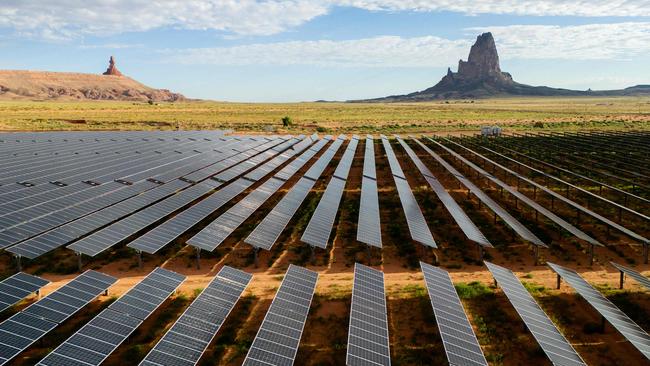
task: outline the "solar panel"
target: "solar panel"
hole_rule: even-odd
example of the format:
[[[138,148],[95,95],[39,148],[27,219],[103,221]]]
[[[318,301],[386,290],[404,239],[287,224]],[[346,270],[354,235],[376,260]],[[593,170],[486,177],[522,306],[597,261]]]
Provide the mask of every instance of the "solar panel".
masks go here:
[[[262,221],[249,235],[245,240],[246,243],[258,248],[266,249],[270,249],[276,241],[304,200],[315,183],[314,177],[318,178],[336,152],[342,144],[343,138],[339,137],[334,142],[309,170],[312,178],[302,177],[289,191]]]
[[[116,282],[116,278],[95,271],[89,270],[80,275],[59,289],[12,316],[0,324],[0,365],[4,365],[16,356],[98,296]]]
[[[504,293],[551,362],[555,365],[561,365],[565,366],[576,365],[585,365],[585,363],[526,289],[516,276],[508,269],[488,262],[484,262],[494,277],[497,283],[502,289]]]
[[[50,281],[23,272],[19,272],[7,278],[0,282],[0,312],[1,312],[14,305],[32,293],[37,292]]]
[[[196,298],[141,362],[140,366],[192,366],[197,364],[205,350],[211,342],[243,293],[252,278],[251,274],[226,266],[224,266],[208,285]]]
[[[98,229],[113,222],[163,198],[172,194],[180,189],[186,187],[190,184],[179,180],[176,180],[162,185],[136,196],[103,209],[54,229],[22,242],[7,249],[10,253],[31,259],[35,258],[61,246],[71,242],[88,233]]]
[[[188,244],[210,251],[215,249],[258,208],[280,188],[286,182],[275,178],[271,178],[248,195],[220,216],[194,236],[188,240]]]
[[[613,266],[623,274],[627,275],[634,279],[647,289],[650,289],[650,279],[646,277],[640,273],[632,269],[610,261],[610,264]],[[622,280],[621,283],[622,286]]]
[[[432,306],[445,351],[450,365],[467,366],[488,365],[472,327],[468,319],[448,272],[438,267],[420,262]]]
[[[309,169],[305,172],[304,177],[316,181],[320,177],[322,173],[335,155],[341,145],[346,138],[345,135],[340,135],[334,142],[334,143]]]
[[[95,256],[142,230],[175,211],[180,209],[214,189],[213,185],[208,184],[201,182],[176,194],[145,209],[123,219],[74,243],[67,246],[71,250],[91,256]]]
[[[310,307],[319,273],[298,266],[290,265],[252,344],[242,365],[276,365],[289,366],[293,365],[302,333]]]
[[[367,365],[376,365],[391,366],[390,355],[386,300],[384,285],[384,274],[380,271],[357,263],[355,264],[349,327],[346,365],[358,366]]]
[[[327,245],[338,210],[341,199],[356,150],[358,143],[358,136],[354,135],[352,138],[330,181],[301,238],[303,242],[325,249]]]
[[[37,364],[47,366],[72,365],[99,365],[173,293],[183,281],[185,277],[174,272],[160,268],[156,268],[146,277],[126,293],[90,321]]]
[[[325,138],[320,140],[299,157],[283,168],[276,174],[274,176],[279,179],[285,180],[286,181],[299,171],[302,167],[318,153],[331,139],[330,137],[326,136]]]
[[[406,219],[410,234],[413,240],[430,247],[437,248],[436,244],[420,208],[417,203],[413,194],[387,138],[382,135],[382,143],[387,156],[393,177]]]
[[[610,301],[595,289],[576,272],[571,269],[547,262],[550,268],[555,272],[563,279],[606,319],[615,328],[643,354],[646,358],[650,359],[650,336],[631,319]]]
[[[357,232],[357,240],[368,245],[381,248],[382,244],[378,197],[375,162],[374,141],[371,135],[367,135],[365,142],[365,147],[363,171]]]
[[[520,222],[510,214],[501,206],[450,164],[417,139],[413,139],[417,144],[434,158],[450,173],[453,175],[466,187],[494,212],[507,224],[524,239],[536,245],[543,247],[547,247],[547,245]]]
[[[486,247],[493,247],[488,240],[462,209],[428,168],[419,158],[411,148],[398,136],[396,136],[397,140],[407,153],[429,185],[459,226],[468,239]]]
[[[543,185],[540,184],[486,157],[470,149],[450,140],[448,140],[482,159],[491,163],[512,175],[522,180],[570,206],[600,221],[634,239],[644,244],[644,245],[650,243],[650,239],[647,238],[593,211],[575,202]]]
[[[215,249],[276,192],[284,185],[285,181],[276,177],[272,177],[225,212],[213,221],[198,233],[188,240],[188,244],[207,250],[211,251]],[[284,153],[283,162],[302,150],[292,150]],[[278,164],[272,169],[262,167],[265,171],[272,171]],[[305,149],[308,145],[302,145],[300,149]],[[309,152],[304,153],[309,155]]]
[[[555,214],[520,192],[515,188],[502,181],[495,176],[489,173],[461,155],[434,140],[427,138],[431,142],[442,148],[453,156],[461,161],[502,188],[521,201],[552,221],[577,237],[593,245],[602,246],[602,244],[584,232]]]

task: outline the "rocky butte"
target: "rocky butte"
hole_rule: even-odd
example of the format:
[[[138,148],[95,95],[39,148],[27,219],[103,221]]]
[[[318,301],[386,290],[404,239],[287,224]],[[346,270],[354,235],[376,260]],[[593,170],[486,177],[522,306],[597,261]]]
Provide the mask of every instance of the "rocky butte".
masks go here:
[[[498,52],[495,41],[490,32],[479,35],[471,48],[467,61],[459,60],[458,70],[455,74],[449,67],[447,74],[435,85],[425,90],[404,95],[397,95],[374,99],[353,102],[402,102],[427,101],[445,99],[469,99],[493,97],[524,96],[613,96],[636,95],[650,95],[650,85],[640,85],[620,90],[594,91],[590,90],[584,91],[564,89],[541,86],[532,86],[516,82],[510,74],[501,70]]]
[[[172,92],[166,89],[157,89],[149,87],[123,74],[117,69],[115,58],[111,56],[107,70],[102,75],[96,74],[18,70],[0,70],[0,100],[104,100],[170,102],[180,101],[187,99],[181,94]]]

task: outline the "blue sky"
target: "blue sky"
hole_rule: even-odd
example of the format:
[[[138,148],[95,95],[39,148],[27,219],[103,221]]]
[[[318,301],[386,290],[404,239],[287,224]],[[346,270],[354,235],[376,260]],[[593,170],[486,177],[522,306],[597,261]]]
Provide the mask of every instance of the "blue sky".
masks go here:
[[[650,0],[486,0],[479,2],[467,0],[264,0],[192,0],[176,1],[124,0],[87,1],[81,0],[3,0],[0,4],[0,69],[22,69],[100,73],[105,69],[108,57],[114,55],[122,72],[148,85],[180,92],[189,97],[233,101],[290,101],[359,99],[412,92],[434,85],[450,67],[455,71],[459,58],[465,59],[476,36],[485,31],[492,31],[496,39],[503,69],[523,83],[580,89],[608,89],[650,83]]]

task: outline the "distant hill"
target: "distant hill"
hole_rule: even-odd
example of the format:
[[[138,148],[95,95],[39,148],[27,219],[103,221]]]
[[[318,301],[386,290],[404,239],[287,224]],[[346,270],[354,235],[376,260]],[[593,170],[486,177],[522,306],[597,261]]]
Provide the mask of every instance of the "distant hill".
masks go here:
[[[174,93],[168,90],[151,88],[133,79],[121,74],[115,66],[114,60],[111,56],[111,61],[109,67],[105,73],[101,75],[78,73],[12,70],[0,70],[0,100],[111,100],[134,101],[152,101],[156,102],[167,101],[172,102],[186,99],[182,94]]]
[[[469,99],[495,97],[520,96],[611,96],[650,95],[650,85],[639,85],[620,90],[591,91],[591,90],[583,91],[548,87],[544,86],[532,86],[515,82],[509,73],[501,71],[497,49],[493,36],[489,32],[478,36],[476,42],[471,48],[468,61],[459,60],[458,72],[454,73],[449,68],[446,75],[434,86],[425,90],[403,95],[397,95],[374,99],[353,101],[354,102],[404,102],[427,101],[445,99]]]

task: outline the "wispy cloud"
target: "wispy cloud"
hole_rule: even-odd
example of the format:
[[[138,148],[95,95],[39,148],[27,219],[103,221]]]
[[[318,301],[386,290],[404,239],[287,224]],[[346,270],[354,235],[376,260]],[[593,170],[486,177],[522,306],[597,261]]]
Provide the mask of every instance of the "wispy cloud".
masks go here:
[[[412,38],[403,38],[395,36],[380,37],[342,41],[321,40],[313,41],[298,41],[228,47],[169,50],[163,52],[168,55],[167,61],[188,64],[247,65],[295,65],[302,64],[341,67],[422,67],[447,65],[456,61],[458,56],[467,50],[468,44],[465,40],[454,41],[432,36]]]
[[[465,59],[476,33],[489,30],[495,34],[501,59],[565,59],[584,60],[607,59],[625,59],[650,52],[650,23],[616,23],[561,27],[554,26],[522,25],[466,29],[469,38],[460,40],[451,40],[433,36],[409,38],[390,36],[341,41],[326,40],[285,42],[228,47],[169,50],[164,51],[167,62],[190,64],[238,65],[313,65],[333,67],[431,67],[454,66],[460,58]]]
[[[81,49],[126,49],[141,48],[145,46],[142,44],[131,44],[111,43],[107,43],[105,44],[83,44],[78,47]]]
[[[506,14],[544,16],[586,16],[593,17],[616,16],[624,17],[635,16],[650,16],[650,0],[486,0],[482,1],[466,0],[247,0],[193,0],[171,1],[129,0],[99,0],[95,1],[75,0],[5,0],[0,3],[0,28],[12,29],[20,36],[57,41],[73,39],[90,35],[108,35],[126,32],[141,32],[164,27],[194,30],[213,30],[235,35],[267,35],[276,34],[303,24],[319,16],[327,14],[335,7],[350,7],[374,11],[407,11],[430,12],[451,11],[470,15],[483,14]]]

